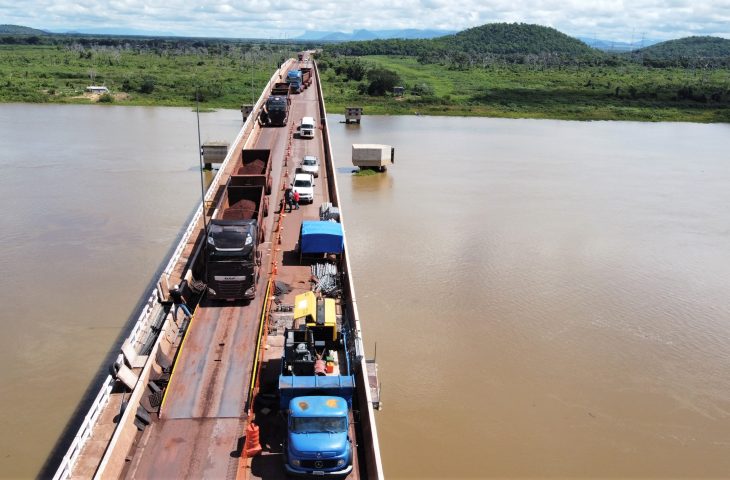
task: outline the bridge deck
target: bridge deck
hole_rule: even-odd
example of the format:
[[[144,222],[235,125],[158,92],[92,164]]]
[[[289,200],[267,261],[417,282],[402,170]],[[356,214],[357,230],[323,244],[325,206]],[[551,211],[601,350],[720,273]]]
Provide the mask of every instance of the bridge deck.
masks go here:
[[[306,154],[314,154],[324,161],[324,147],[320,131],[310,140],[296,138],[291,141],[290,158],[286,164],[284,160],[292,133],[303,116],[312,116],[319,122],[317,91],[314,85],[292,98],[288,127],[282,128],[254,128],[255,144],[251,147],[272,149],[272,175],[275,187],[270,198],[270,212],[265,222],[268,238],[262,249],[264,253],[256,299],[248,304],[244,302],[228,303],[204,301],[197,307],[178,356],[158,420],[150,425],[140,437],[125,473],[128,478],[284,478],[280,448],[281,418],[256,418],[261,427],[264,456],[238,464],[247,420],[247,404],[260,318],[273,254],[279,265],[277,279],[292,287],[292,292],[280,298],[283,303],[293,304],[293,296],[309,289],[310,270],[308,265],[299,265],[298,256],[294,252],[302,219],[318,219],[318,208],[321,203],[329,200],[325,169],[321,168],[316,184],[314,202],[283,216],[282,223],[282,244],[272,245],[271,240],[282,194],[280,185],[291,182],[298,161]],[[281,350],[276,348],[277,336],[269,336],[269,348],[262,369],[270,375],[278,369]],[[184,253],[188,259],[193,251],[192,242]],[[242,147],[239,143],[233,147],[238,156]],[[184,270],[180,267],[175,270],[179,277]],[[359,478],[356,467],[352,478]]]

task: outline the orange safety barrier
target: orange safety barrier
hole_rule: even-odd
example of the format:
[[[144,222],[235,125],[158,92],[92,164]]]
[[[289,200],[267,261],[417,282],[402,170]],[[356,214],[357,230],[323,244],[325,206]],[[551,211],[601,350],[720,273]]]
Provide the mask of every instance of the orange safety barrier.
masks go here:
[[[245,455],[249,458],[258,455],[262,452],[262,448],[260,442],[260,438],[259,427],[251,421],[246,428],[246,440],[244,450]]]

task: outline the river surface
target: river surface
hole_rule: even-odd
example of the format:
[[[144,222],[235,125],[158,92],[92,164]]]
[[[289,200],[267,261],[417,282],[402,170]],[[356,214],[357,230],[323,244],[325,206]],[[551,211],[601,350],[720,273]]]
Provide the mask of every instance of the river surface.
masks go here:
[[[730,125],[658,124],[420,117],[365,117],[361,126],[345,126],[336,115],[329,119],[365,341],[372,356],[376,341],[384,408],[376,416],[387,478],[574,477],[727,477],[730,473],[730,221],[726,211],[730,201]],[[0,327],[0,425],[0,476],[32,477],[39,468],[200,197],[195,116],[189,109],[42,105],[0,105],[0,272]],[[396,146],[396,162],[386,174],[354,178],[350,172],[351,143],[386,143]],[[232,140],[240,127],[240,112],[222,111],[201,116],[203,140]]]

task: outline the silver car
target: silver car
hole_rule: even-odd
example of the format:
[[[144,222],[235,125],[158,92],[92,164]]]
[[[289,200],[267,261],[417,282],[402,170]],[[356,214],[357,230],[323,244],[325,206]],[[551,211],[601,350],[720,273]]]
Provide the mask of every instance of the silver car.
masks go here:
[[[316,179],[319,174],[319,161],[317,157],[312,155],[305,155],[302,160],[299,167],[299,171],[303,173],[307,173],[312,174]]]

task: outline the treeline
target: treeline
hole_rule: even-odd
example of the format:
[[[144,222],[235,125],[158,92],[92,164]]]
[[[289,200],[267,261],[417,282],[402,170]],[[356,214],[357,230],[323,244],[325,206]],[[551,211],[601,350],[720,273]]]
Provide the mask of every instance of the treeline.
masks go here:
[[[662,68],[667,67],[702,68],[725,68],[730,67],[730,40],[718,37],[700,36],[695,36],[660,43],[643,49],[638,50],[629,55],[646,66]]]
[[[21,35],[5,34],[0,37],[0,44],[9,45],[28,45],[32,46],[41,45],[82,47],[91,49],[102,47],[112,47],[129,50],[164,52],[184,52],[196,49],[206,49],[212,54],[221,54],[245,52],[253,48],[267,48],[273,50],[285,48],[299,50],[315,48],[310,42],[304,43],[299,43],[288,41],[270,41],[235,39],[194,38],[178,37],[154,37],[102,35],[60,34],[36,35]]]
[[[453,69],[515,64],[549,68],[579,66],[599,66],[612,67],[631,64],[637,64],[657,68],[677,67],[690,68],[726,68],[730,66],[730,40],[713,37],[691,37],[661,43],[644,49],[623,53],[607,53],[590,47],[581,41],[551,28],[536,25],[499,23],[485,25],[435,39],[411,40],[402,39],[349,42],[329,45],[324,48],[329,55],[359,56],[383,55],[413,57],[423,64],[437,64]]]
[[[548,65],[575,64],[596,64],[606,61],[606,54],[589,47],[581,41],[564,34],[552,28],[535,25],[498,23],[473,28],[454,34],[433,39],[411,40],[402,39],[349,42],[325,46],[325,51],[333,55],[357,56],[380,55],[410,56],[415,57],[423,64],[440,64],[459,69],[468,68],[474,66],[501,63],[523,64],[540,63]]]

